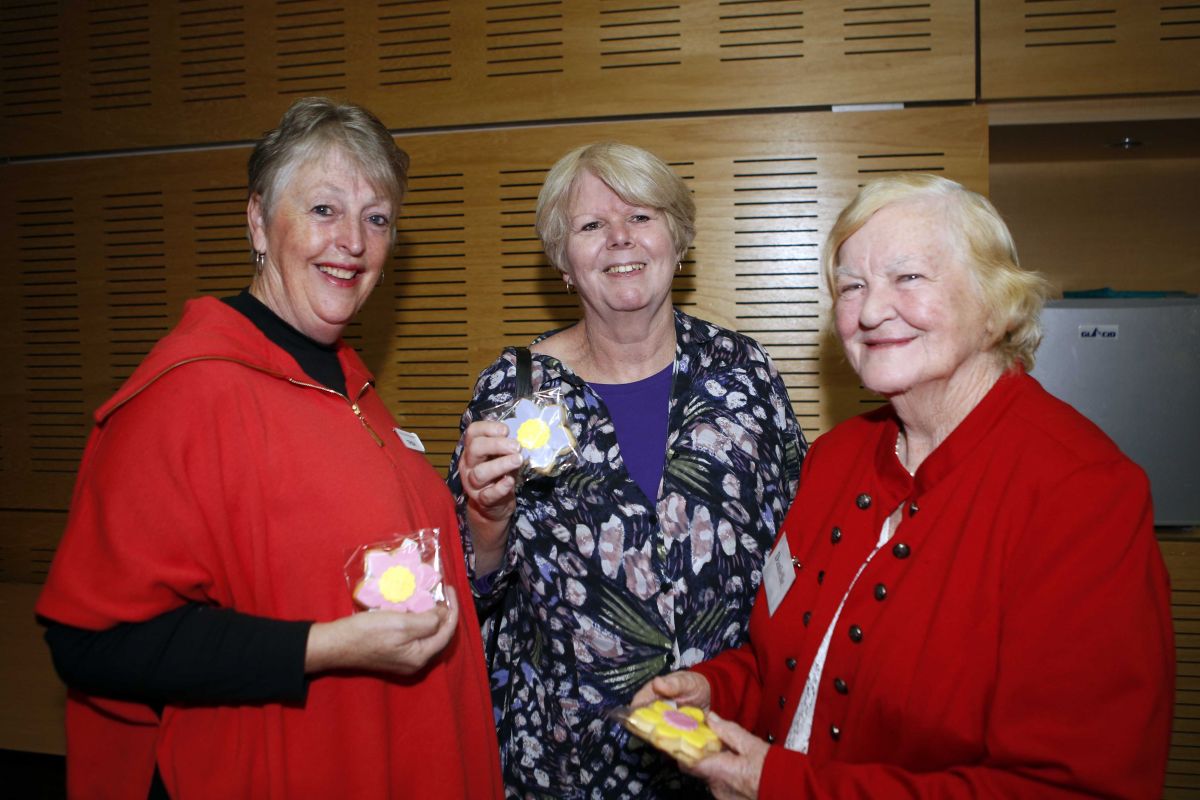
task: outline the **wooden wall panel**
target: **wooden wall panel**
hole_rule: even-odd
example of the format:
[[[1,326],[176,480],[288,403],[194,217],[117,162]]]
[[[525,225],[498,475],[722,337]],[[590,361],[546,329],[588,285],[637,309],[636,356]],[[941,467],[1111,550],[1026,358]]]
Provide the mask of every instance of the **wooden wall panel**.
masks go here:
[[[1195,798],[1200,790],[1200,710],[1200,541],[1184,538],[1161,542],[1161,548],[1171,576],[1173,619],[1175,630],[1177,667],[1175,713],[1172,739],[1164,791],[1164,798]]]
[[[961,0],[931,0],[900,3],[815,0],[694,0],[646,4],[637,0],[553,0],[477,3],[466,0],[418,0],[339,3],[332,0],[189,0],[179,3],[26,1],[0,5],[0,155],[12,156],[250,140],[272,125],[289,102],[306,94],[342,95],[370,107],[395,130],[501,122],[893,101],[961,100],[974,98],[974,7]]]
[[[533,227],[536,194],[547,169],[568,149],[592,141],[614,138],[642,145],[665,157],[694,189],[698,207],[697,237],[676,285],[675,302],[692,313],[757,337],[780,362],[799,417],[811,436],[861,409],[866,399],[835,347],[823,346],[821,335],[827,304],[819,290],[816,263],[819,244],[840,207],[866,178],[892,170],[923,170],[949,173],[981,190],[986,187],[985,121],[975,108],[853,114],[772,115],[669,121],[606,123],[402,138],[418,167],[401,226],[400,250],[389,283],[395,296],[394,309],[368,308],[360,341],[385,393],[394,398],[404,423],[421,432],[434,463],[442,469],[457,438],[457,423],[475,377],[505,343],[526,343],[538,334],[576,319],[576,305],[542,255]],[[377,335],[391,324],[391,336]],[[387,352],[373,350],[387,342]]]
[[[41,628],[35,623],[33,611],[40,585],[0,581],[0,651],[4,654],[0,661],[0,749],[63,754],[66,746],[63,721],[66,692],[53,669],[49,651],[43,641]],[[28,797],[56,795],[38,793],[13,769],[5,769],[6,783],[14,795]],[[57,797],[66,796],[60,785]],[[6,759],[6,766],[17,763]]]
[[[980,98],[987,100],[1200,91],[1200,4],[1168,0],[980,0]]]
[[[1012,229],[1024,267],[1044,272],[1059,291],[1078,291],[1110,287],[1119,291],[1178,290],[1200,293],[1200,226],[1196,225],[1200,202],[1200,154],[1190,158],[1146,159],[1138,162],[1096,159],[1054,163],[1038,162],[993,163],[990,168],[991,198]]]
[[[892,170],[938,171],[986,191],[986,122],[981,109],[967,107],[882,112],[783,114],[612,123],[407,136],[401,139],[415,165],[396,249],[383,286],[346,333],[377,375],[380,389],[406,425],[420,433],[437,468],[444,469],[475,377],[505,343],[526,343],[536,334],[574,319],[577,308],[540,252],[532,223],[537,190],[549,165],[573,146],[601,139],[621,139],[648,147],[674,164],[694,190],[699,210],[696,240],[674,299],[692,313],[757,337],[778,360],[810,437],[869,403],[835,347],[823,346],[821,334],[827,303],[819,289],[816,266],[819,243],[840,207],[864,180]],[[121,383],[194,295],[233,293],[247,283],[252,272],[244,232],[244,147],[141,156],[0,166],[8,190],[0,201],[5,218],[18,221],[2,235],[17,263],[0,277],[0,294],[6,307],[0,355],[10,379],[0,393],[0,508],[64,510],[92,412]]]
[[[0,585],[8,582],[41,583],[45,580],[59,539],[66,522],[66,511],[39,511],[2,509],[0,513],[0,530],[3,534],[0,538]]]

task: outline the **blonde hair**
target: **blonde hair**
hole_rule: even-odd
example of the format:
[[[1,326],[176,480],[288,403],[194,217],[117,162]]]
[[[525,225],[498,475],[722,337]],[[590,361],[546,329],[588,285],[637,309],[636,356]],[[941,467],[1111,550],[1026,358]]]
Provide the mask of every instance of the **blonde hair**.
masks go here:
[[[899,173],[876,179],[866,184],[840,214],[826,239],[821,257],[822,275],[837,305],[836,274],[840,247],[876,213],[885,207],[901,203],[928,201],[940,203],[945,210],[946,229],[957,244],[964,266],[972,277],[996,334],[992,350],[1005,370],[1019,361],[1028,371],[1034,367],[1035,354],[1042,337],[1040,313],[1049,291],[1049,283],[1038,273],[1021,268],[1012,236],[996,209],[985,197],[943,177],[927,174]]]
[[[570,223],[570,205],[576,183],[585,171],[601,180],[626,203],[663,212],[678,258],[682,258],[695,236],[695,207],[690,190],[679,176],[664,162],[652,153],[634,146],[615,142],[601,142],[580,147],[563,156],[550,170],[538,195],[535,225],[544,250],[551,263],[561,271],[564,267]]]
[[[337,151],[355,165],[374,188],[387,194],[392,201],[394,212],[398,214],[406,189],[410,156],[400,148],[381,121],[366,109],[354,104],[338,104],[325,97],[307,97],[295,101],[284,114],[276,128],[266,133],[256,144],[248,160],[248,188],[251,195],[260,195],[264,217],[269,217],[276,197],[287,183],[297,166]]]

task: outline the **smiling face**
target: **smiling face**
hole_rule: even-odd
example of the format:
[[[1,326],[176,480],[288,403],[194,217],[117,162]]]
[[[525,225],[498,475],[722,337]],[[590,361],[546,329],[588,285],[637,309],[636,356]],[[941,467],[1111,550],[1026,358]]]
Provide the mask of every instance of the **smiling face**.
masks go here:
[[[909,201],[883,207],[842,244],[838,252],[835,291],[835,324],[849,360],[866,388],[889,397],[912,392],[953,392],[961,382],[985,378],[997,369],[989,350],[993,341],[984,304],[954,240],[946,233],[944,208],[934,201]]]
[[[393,240],[394,212],[391,198],[368,183],[357,166],[335,150],[316,160],[298,164],[265,217],[259,195],[252,196],[247,207],[254,249],[265,254],[265,264],[252,283],[251,292],[287,323],[314,340],[328,344],[334,343],[377,285]]]
[[[648,311],[653,314],[669,307],[671,281],[678,258],[664,214],[660,210],[632,205],[621,199],[608,185],[591,173],[581,172],[573,190],[568,215],[570,223],[563,276],[575,285],[585,309],[611,320],[614,312]]]

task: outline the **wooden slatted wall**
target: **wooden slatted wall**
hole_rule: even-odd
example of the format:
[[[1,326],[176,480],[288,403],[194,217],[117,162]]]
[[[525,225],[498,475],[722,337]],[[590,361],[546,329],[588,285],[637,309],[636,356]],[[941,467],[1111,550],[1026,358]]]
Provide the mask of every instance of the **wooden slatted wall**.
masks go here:
[[[608,137],[643,145],[668,159],[693,187],[699,209],[699,235],[676,282],[675,302],[692,313],[753,335],[767,346],[785,375],[798,416],[810,437],[872,403],[821,332],[827,309],[815,272],[818,245],[841,203],[869,176],[891,170],[934,170],[987,190],[986,110],[953,106],[974,101],[1200,91],[1200,5],[1180,0],[624,0],[177,0],[13,0],[0,4],[0,197],[0,239],[13,262],[0,276],[0,365],[9,377],[0,399],[0,639],[31,647],[37,632],[11,629],[29,616],[30,586],[43,580],[62,526],[91,414],[171,325],[189,296],[231,294],[247,284],[251,270],[244,230],[245,144],[273,125],[288,102],[305,94],[330,94],[365,104],[399,132],[414,161],[411,189],[386,281],[349,331],[404,425],[420,432],[437,467],[444,468],[474,376],[500,349],[575,318],[575,305],[543,258],[531,225],[536,192],[550,163],[576,144]],[[1196,655],[1200,544],[1177,541],[1162,544],[1173,576],[1180,688],[1166,797],[1190,797],[1200,790],[1200,669]],[[23,673],[0,680],[0,746],[61,752],[59,689],[46,674],[39,683]],[[884,102],[943,105],[938,109],[832,115],[829,105]],[[96,158],[105,151],[178,147],[197,150]],[[38,162],[35,157],[73,155],[77,160]],[[685,118],[713,111],[737,116]]]
[[[1200,4],[1183,0],[980,0],[980,59],[981,98],[990,99],[1081,96],[1157,92],[1200,91]]]
[[[0,5],[0,152],[17,155],[253,139],[276,123],[280,106],[303,94],[345,94],[376,111],[391,128],[413,128],[509,121],[659,114],[687,111],[810,106],[890,100],[973,99],[974,15],[973,4],[950,0],[900,3],[796,0],[694,0],[650,3],[640,0],[388,0],[348,3],[325,0],[234,2],[226,0],[47,2],[24,0]]]
[[[576,306],[543,256],[532,225],[537,191],[548,167],[569,148],[602,138],[630,141],[660,153],[690,182],[699,207],[697,236],[674,300],[690,312],[757,337],[779,362],[799,416],[810,438],[870,402],[834,347],[821,345],[826,305],[817,279],[817,247],[841,205],[871,176],[897,170],[936,171],[986,190],[986,120],[981,109],[967,107],[884,112],[785,114],[631,122],[409,136],[401,140],[413,157],[412,187],[386,282],[347,333],[377,375],[380,389],[405,424],[421,434],[435,467],[444,470],[475,377],[505,343],[520,343],[576,317]],[[12,312],[0,320],[0,352],[11,381],[0,395],[0,508],[22,535],[3,544],[0,579],[39,579],[58,534],[53,524],[28,529],[38,511],[64,511],[93,410],[115,389],[176,319],[187,297],[232,294],[247,284],[251,269],[244,220],[244,147],[194,152],[16,165],[0,168],[8,190],[0,202],[5,218],[17,220],[4,242],[17,264],[0,281]]]
[[[1173,732],[1164,797],[1175,800],[1200,796],[1200,542],[1184,538],[1162,541],[1161,548],[1171,572],[1173,617],[1176,639],[1177,686]]]

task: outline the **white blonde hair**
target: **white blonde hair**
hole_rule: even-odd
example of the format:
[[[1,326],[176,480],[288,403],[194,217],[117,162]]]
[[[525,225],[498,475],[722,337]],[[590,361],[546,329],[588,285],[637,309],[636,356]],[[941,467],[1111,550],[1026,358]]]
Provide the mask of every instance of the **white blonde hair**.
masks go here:
[[[997,336],[992,349],[1005,370],[1019,361],[1028,371],[1034,367],[1034,356],[1042,337],[1040,313],[1049,291],[1048,281],[1038,273],[1021,268],[1012,236],[996,209],[985,197],[943,177],[928,174],[899,173],[876,179],[864,185],[841,213],[827,236],[821,257],[822,275],[837,305],[836,274],[840,247],[876,213],[889,205],[926,200],[939,202],[945,210],[947,232],[958,245],[965,266],[972,277]]]

